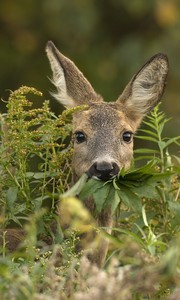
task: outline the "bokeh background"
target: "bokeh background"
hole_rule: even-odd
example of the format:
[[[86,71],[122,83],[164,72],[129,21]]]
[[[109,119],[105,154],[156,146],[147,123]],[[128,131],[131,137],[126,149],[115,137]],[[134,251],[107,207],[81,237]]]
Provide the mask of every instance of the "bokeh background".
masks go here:
[[[65,55],[71,58],[82,71],[92,84],[96,91],[104,96],[106,101],[116,99],[132,76],[153,54],[163,52],[169,56],[170,69],[166,91],[164,95],[162,108],[168,116],[173,118],[166,128],[166,136],[177,136],[180,126],[180,0],[174,0],[86,0],[0,0],[0,98],[8,100],[9,90],[15,90],[22,85],[32,86],[42,91],[45,99],[50,99],[49,91],[53,89],[48,77],[51,73],[44,49],[47,41],[52,40]],[[52,109],[58,112],[60,107],[52,100]],[[5,103],[0,101],[0,112],[5,111]]]

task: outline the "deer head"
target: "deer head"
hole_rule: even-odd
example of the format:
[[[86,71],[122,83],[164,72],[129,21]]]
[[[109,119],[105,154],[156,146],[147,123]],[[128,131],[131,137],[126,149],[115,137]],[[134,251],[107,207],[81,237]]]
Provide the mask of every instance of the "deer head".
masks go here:
[[[143,117],[159,102],[164,90],[168,69],[168,60],[166,55],[160,53],[152,57],[132,78],[116,101],[112,102],[104,102],[101,96],[96,93],[92,86],[71,60],[60,53],[52,42],[48,42],[46,49],[47,55],[49,59],[53,74],[53,82],[57,89],[56,99],[66,107],[73,107],[86,104],[90,107],[86,110],[74,113],[73,124],[74,148],[73,171],[75,181],[85,172],[91,177],[95,177],[102,180],[107,180],[116,175],[121,168],[129,168],[133,154],[133,136],[141,122]]]

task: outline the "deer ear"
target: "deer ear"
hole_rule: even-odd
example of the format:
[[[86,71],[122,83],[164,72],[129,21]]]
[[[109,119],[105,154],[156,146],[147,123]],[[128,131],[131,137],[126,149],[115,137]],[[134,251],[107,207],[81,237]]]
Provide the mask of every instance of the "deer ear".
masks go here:
[[[166,84],[166,80],[168,71],[168,60],[166,55],[160,53],[152,57],[140,70],[132,79],[126,87],[123,92],[118,99],[116,103],[123,104],[125,112],[132,115],[135,120],[140,122],[143,117],[160,101],[162,95]]]
[[[53,94],[58,101],[65,106],[69,107],[73,107],[78,105],[87,104],[90,102],[95,102],[102,101],[102,98],[98,95],[96,93],[89,82],[75,65],[72,61],[59,52],[53,43],[49,41],[46,47],[46,51],[51,67],[53,73],[53,77],[52,82],[56,86],[57,90],[57,94]]]

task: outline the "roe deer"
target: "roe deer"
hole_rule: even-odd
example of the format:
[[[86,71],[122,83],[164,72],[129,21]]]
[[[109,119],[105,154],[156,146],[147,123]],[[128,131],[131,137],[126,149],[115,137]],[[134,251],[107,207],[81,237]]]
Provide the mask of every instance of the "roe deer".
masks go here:
[[[74,113],[73,120],[74,150],[73,167],[73,180],[75,183],[83,173],[87,173],[89,177],[93,177],[105,181],[117,175],[121,168],[128,169],[130,165],[133,154],[133,135],[140,124],[143,118],[156,104],[160,99],[163,93],[166,82],[168,70],[168,60],[166,55],[160,53],[152,57],[132,78],[122,93],[115,102],[104,102],[102,97],[96,93],[92,86],[78,69],[72,61],[59,52],[52,42],[48,41],[46,48],[47,55],[49,59],[53,74],[53,82],[57,89],[56,99],[66,107],[72,107],[87,104],[88,109]],[[103,239],[101,245],[92,256],[91,260],[95,262],[100,266],[103,264],[108,250],[108,242]],[[13,229],[7,229],[8,248],[14,250],[23,238],[25,232],[17,231],[15,235]],[[100,227],[109,227],[109,233],[112,225],[112,214],[110,209],[106,207],[97,217],[97,222]],[[94,204],[91,199],[87,199],[86,205],[91,212],[95,209]]]
[[[132,78],[122,93],[115,102],[104,102],[102,97],[96,93],[92,86],[71,60],[59,52],[53,43],[50,40],[47,44],[46,50],[53,74],[53,82],[57,89],[56,99],[66,107],[72,107],[87,104],[88,108],[82,111],[76,112],[73,117],[74,152],[73,163],[73,177],[74,183],[83,173],[87,173],[89,177],[93,177],[105,181],[117,175],[121,168],[129,168],[133,154],[133,135],[137,129],[141,122],[143,117],[155,106],[162,96],[166,83],[166,79],[168,71],[168,60],[166,55],[160,53],[152,57]],[[100,227],[112,227],[112,216],[111,211],[108,207],[100,213],[97,218],[97,222]],[[91,259],[95,261],[100,267],[102,265],[106,255],[108,247],[108,243],[105,240]],[[89,198],[85,204],[92,212],[95,206]]]

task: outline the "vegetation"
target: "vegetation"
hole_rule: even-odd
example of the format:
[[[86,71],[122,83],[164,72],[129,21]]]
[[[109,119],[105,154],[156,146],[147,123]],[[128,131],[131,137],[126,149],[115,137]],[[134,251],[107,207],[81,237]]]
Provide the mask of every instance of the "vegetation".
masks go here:
[[[168,150],[172,143],[178,144],[179,138],[163,138],[163,131],[165,124],[169,121],[158,105],[145,121],[146,126],[136,138],[150,141],[155,144],[156,149],[137,149],[132,167],[129,171],[121,170],[119,176],[105,183],[92,179],[87,181],[85,173],[74,186],[70,189],[72,148],[66,144],[71,132],[71,117],[73,112],[84,107],[79,107],[65,111],[58,117],[50,110],[48,101],[43,102],[42,107],[34,109],[30,100],[43,95],[33,88],[23,87],[11,93],[7,105],[7,114],[1,114],[0,176],[0,231],[1,239],[0,278],[0,291],[1,299],[27,299],[44,300],[57,299],[88,300],[92,298],[97,299],[138,299],[179,299],[180,243],[180,217],[179,158],[175,155],[170,155]],[[110,249],[103,270],[97,267],[89,262],[84,256],[88,248],[98,247],[99,237],[103,236],[110,240]],[[96,214],[106,207],[111,207],[114,213],[115,223],[112,236],[108,235],[103,228],[98,228],[96,224]],[[83,205],[83,200],[91,194],[96,204],[96,211],[92,217]],[[24,239],[15,250],[9,251],[9,234],[16,235],[12,228],[17,230],[17,235]],[[86,233],[87,238],[82,250],[78,252],[76,250],[82,233]],[[90,236],[94,230],[98,230],[98,238],[92,242]],[[137,162],[140,167],[135,167]]]

